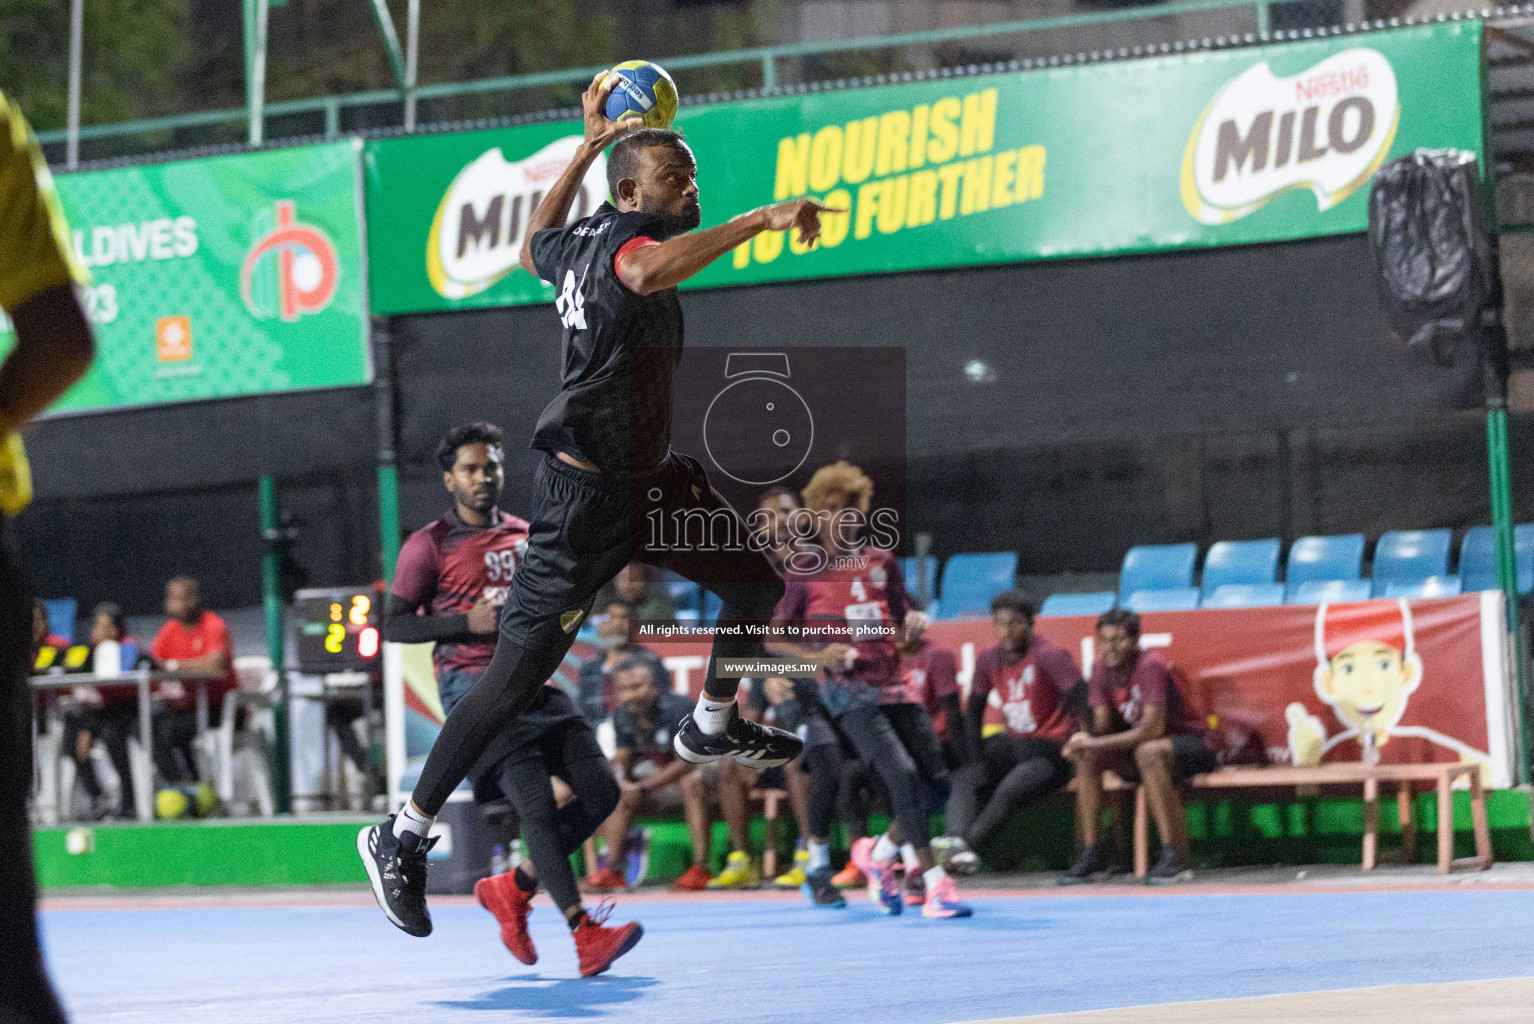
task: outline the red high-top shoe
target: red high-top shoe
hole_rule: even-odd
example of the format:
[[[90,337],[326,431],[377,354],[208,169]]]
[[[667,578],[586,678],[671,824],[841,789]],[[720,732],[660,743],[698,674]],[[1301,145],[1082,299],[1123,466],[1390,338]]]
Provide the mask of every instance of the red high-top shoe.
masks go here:
[[[611,900],[604,900],[595,910],[587,912],[585,920],[572,932],[579,959],[579,971],[582,976],[589,977],[606,971],[616,959],[631,950],[643,936],[643,927],[637,921],[609,927],[605,923],[615,907]]]
[[[532,909],[530,904],[533,893],[525,892],[517,883],[514,877],[515,872],[506,872],[476,881],[473,892],[479,904],[497,919],[503,943],[515,958],[523,964],[531,965],[537,963],[538,955],[527,928],[527,918]]]

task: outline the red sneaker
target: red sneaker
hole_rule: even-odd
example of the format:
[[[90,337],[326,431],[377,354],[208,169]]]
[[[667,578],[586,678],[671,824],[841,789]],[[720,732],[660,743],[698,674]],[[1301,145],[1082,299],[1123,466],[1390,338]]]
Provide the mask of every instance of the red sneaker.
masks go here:
[[[669,888],[673,891],[703,891],[707,889],[710,878],[708,871],[700,865],[694,865],[686,870]]]
[[[523,964],[532,965],[537,962],[538,954],[527,928],[527,917],[531,910],[530,903],[533,893],[526,892],[516,883],[513,871],[482,879],[475,883],[474,894],[478,903],[497,919],[503,943],[515,958]]]
[[[855,863],[849,860],[846,866],[832,878],[832,884],[838,888],[859,888],[866,885],[867,879]]]
[[[627,886],[626,879],[616,871],[610,868],[600,868],[587,876],[584,882],[586,889],[591,892],[604,893],[616,890],[625,890]]]
[[[584,921],[572,932],[579,960],[579,973],[586,978],[607,971],[615,960],[633,948],[643,936],[643,926],[636,921],[616,926],[606,926],[605,922],[615,907],[611,900],[605,900],[593,911],[588,911]]]

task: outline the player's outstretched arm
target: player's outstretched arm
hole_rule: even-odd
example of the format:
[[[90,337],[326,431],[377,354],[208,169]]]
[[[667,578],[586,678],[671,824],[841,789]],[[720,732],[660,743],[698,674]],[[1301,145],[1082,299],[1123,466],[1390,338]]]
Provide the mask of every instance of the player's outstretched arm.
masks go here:
[[[523,268],[535,276],[540,276],[533,260],[531,245],[534,235],[539,231],[564,225],[580,185],[595,159],[614,141],[643,125],[639,118],[628,118],[618,123],[606,118],[604,111],[607,98],[617,81],[616,76],[608,81],[609,73],[604,71],[597,74],[582,96],[584,123],[584,138],[574,158],[532,213],[524,238],[519,260]]]
[[[87,321],[70,284],[61,284],[42,290],[18,306],[11,314],[16,334],[16,346],[0,368],[0,436],[7,429],[18,428],[46,408],[78,379],[89,366],[93,352],[93,338]]]
[[[811,199],[804,198],[755,209],[709,229],[683,235],[626,254],[618,263],[619,275],[625,286],[641,295],[673,287],[704,269],[718,258],[761,232],[796,229],[800,243],[809,247],[819,237],[821,213],[845,213],[843,209],[827,207]]]

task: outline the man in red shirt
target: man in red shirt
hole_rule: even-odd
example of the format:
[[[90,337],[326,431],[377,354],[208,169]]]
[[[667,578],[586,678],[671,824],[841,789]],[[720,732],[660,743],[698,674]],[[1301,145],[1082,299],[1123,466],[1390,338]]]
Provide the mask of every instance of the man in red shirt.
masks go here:
[[[1099,617],[1096,628],[1097,657],[1089,684],[1090,732],[1075,733],[1065,745],[1064,754],[1076,764],[1077,798],[1083,848],[1075,865],[1058,880],[1064,885],[1080,884],[1107,867],[1099,845],[1103,773],[1110,769],[1126,780],[1142,782],[1163,844],[1159,861],[1146,877],[1148,885],[1188,881],[1192,876],[1184,809],[1177,787],[1193,775],[1211,771],[1216,763],[1214,752],[1204,742],[1205,727],[1186,702],[1169,665],[1157,653],[1139,650],[1140,620],[1136,613],[1116,608]]]
[[[888,551],[864,543],[863,534],[869,527],[873,483],[858,467],[842,461],[819,469],[803,491],[804,505],[819,517],[819,546],[789,557],[786,590],[774,616],[776,626],[835,631],[829,644],[816,639],[768,641],[769,653],[820,662],[824,669],[817,710],[834,722],[834,729],[811,722],[805,730],[805,757],[811,767],[810,862],[806,887],[815,906],[839,906],[832,892],[826,844],[841,776],[838,731],[885,783],[896,821],[882,837],[861,839],[853,844],[853,860],[868,879],[870,897],[886,914],[900,914],[906,904],[894,866],[903,845],[909,844],[922,875],[923,917],[935,918],[968,917],[971,912],[931,850],[929,816],[940,809],[948,794],[948,775],[923,707],[907,702],[900,678],[899,642],[913,641],[926,625],[926,615],[911,608],[897,559]]]
[[[503,943],[521,963],[534,964],[538,955],[527,928],[530,901],[540,885],[547,889],[572,930],[583,976],[601,972],[639,940],[643,930],[636,922],[610,928],[585,913],[569,858],[606,820],[620,799],[619,787],[588,723],[569,695],[548,680],[524,712],[505,723],[469,773],[477,798],[494,799],[504,795],[516,807],[530,857],[515,869],[476,882],[475,898],[498,919]],[[449,715],[484,673],[496,650],[498,618],[528,542],[528,523],[498,508],[504,480],[502,434],[499,428],[483,421],[452,428],[439,443],[436,456],[454,507],[443,517],[412,533],[401,550],[388,602],[384,633],[390,641],[410,643],[434,642],[433,661],[443,711]],[[357,839],[366,864],[374,863],[363,848],[372,830],[364,828]],[[556,806],[555,778],[573,795]]]
[[[202,684],[206,689],[209,727],[216,727],[220,721],[224,695],[238,686],[232,663],[232,647],[227,626],[220,617],[204,608],[197,580],[183,576],[171,579],[166,586],[164,611],[168,618],[152,642],[151,653],[157,665],[171,671],[206,673],[215,677]],[[171,785],[196,782],[197,764],[192,744],[197,735],[196,685],[169,680],[155,687],[159,705],[154,725],[156,767]]]
[[[949,834],[937,843],[951,869],[969,874],[978,868],[977,848],[1012,811],[1067,784],[1072,768],[1062,755],[1063,746],[1079,726],[1078,708],[1087,690],[1079,669],[1067,651],[1033,632],[1036,608],[1020,591],[1008,590],[991,601],[991,620],[998,643],[977,657],[968,704],[966,730],[980,758],[956,773],[946,821]],[[982,739],[984,713],[994,693],[1006,722],[1005,732]],[[993,791],[981,809],[978,795],[987,786]]]

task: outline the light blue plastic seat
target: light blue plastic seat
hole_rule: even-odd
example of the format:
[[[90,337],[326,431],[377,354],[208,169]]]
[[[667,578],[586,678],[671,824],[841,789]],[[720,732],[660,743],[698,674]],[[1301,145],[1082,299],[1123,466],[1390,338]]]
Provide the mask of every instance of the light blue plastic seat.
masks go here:
[[[1259,607],[1280,605],[1284,603],[1284,585],[1276,583],[1246,584],[1227,583],[1219,586],[1204,596],[1200,606],[1204,608],[1236,608]]]
[[[1285,580],[1291,592],[1300,584],[1311,581],[1330,581],[1355,580],[1360,578],[1365,541],[1364,534],[1356,534],[1329,536],[1308,536],[1299,538],[1291,545],[1285,571]]]
[[[1016,578],[1017,556],[1015,552],[957,554],[950,556],[944,564],[939,592],[939,618],[950,619],[968,616],[983,616],[989,614],[989,603],[996,594],[1014,587]]]
[[[1412,531],[1391,531],[1382,535],[1376,543],[1371,573],[1375,596],[1383,596],[1391,583],[1405,584],[1448,574],[1452,531],[1447,529]]]
[[[1131,593],[1124,602],[1124,607],[1138,613],[1193,610],[1199,607],[1200,591],[1193,587],[1183,587],[1152,590],[1141,590]]]
[[[907,590],[913,595],[918,595],[918,559],[913,556],[900,557],[900,565]],[[936,598],[939,580],[938,571],[939,559],[934,555],[929,555],[925,557],[926,581],[929,598]]]
[[[1285,603],[1314,605],[1324,603],[1342,603],[1363,601],[1372,598],[1372,589],[1369,581],[1360,579],[1340,580],[1308,580],[1298,583],[1291,583],[1286,586]]]
[[[1121,600],[1138,591],[1147,590],[1173,590],[1192,586],[1197,547],[1192,543],[1166,545],[1144,545],[1133,547],[1126,553],[1121,570],[1119,585]]]
[[[1271,584],[1276,581],[1281,544],[1277,538],[1247,541],[1220,541],[1211,546],[1205,557],[1201,587],[1206,599],[1224,585],[1252,585]]]
[[[1494,533],[1491,527],[1479,526],[1467,531],[1461,543],[1458,570],[1464,592],[1499,589]],[[1528,594],[1534,590],[1534,524],[1519,524],[1514,530],[1515,550],[1514,554],[1518,594]]]
[[[1112,609],[1116,600],[1116,593],[1106,592],[1063,594],[1054,594],[1046,598],[1040,610],[1040,616],[1095,615],[1100,615]]]
[[[1462,593],[1462,580],[1458,575],[1440,575],[1417,580],[1401,581],[1391,581],[1386,584],[1383,596],[1387,598],[1406,598],[1410,599],[1454,596]]]

